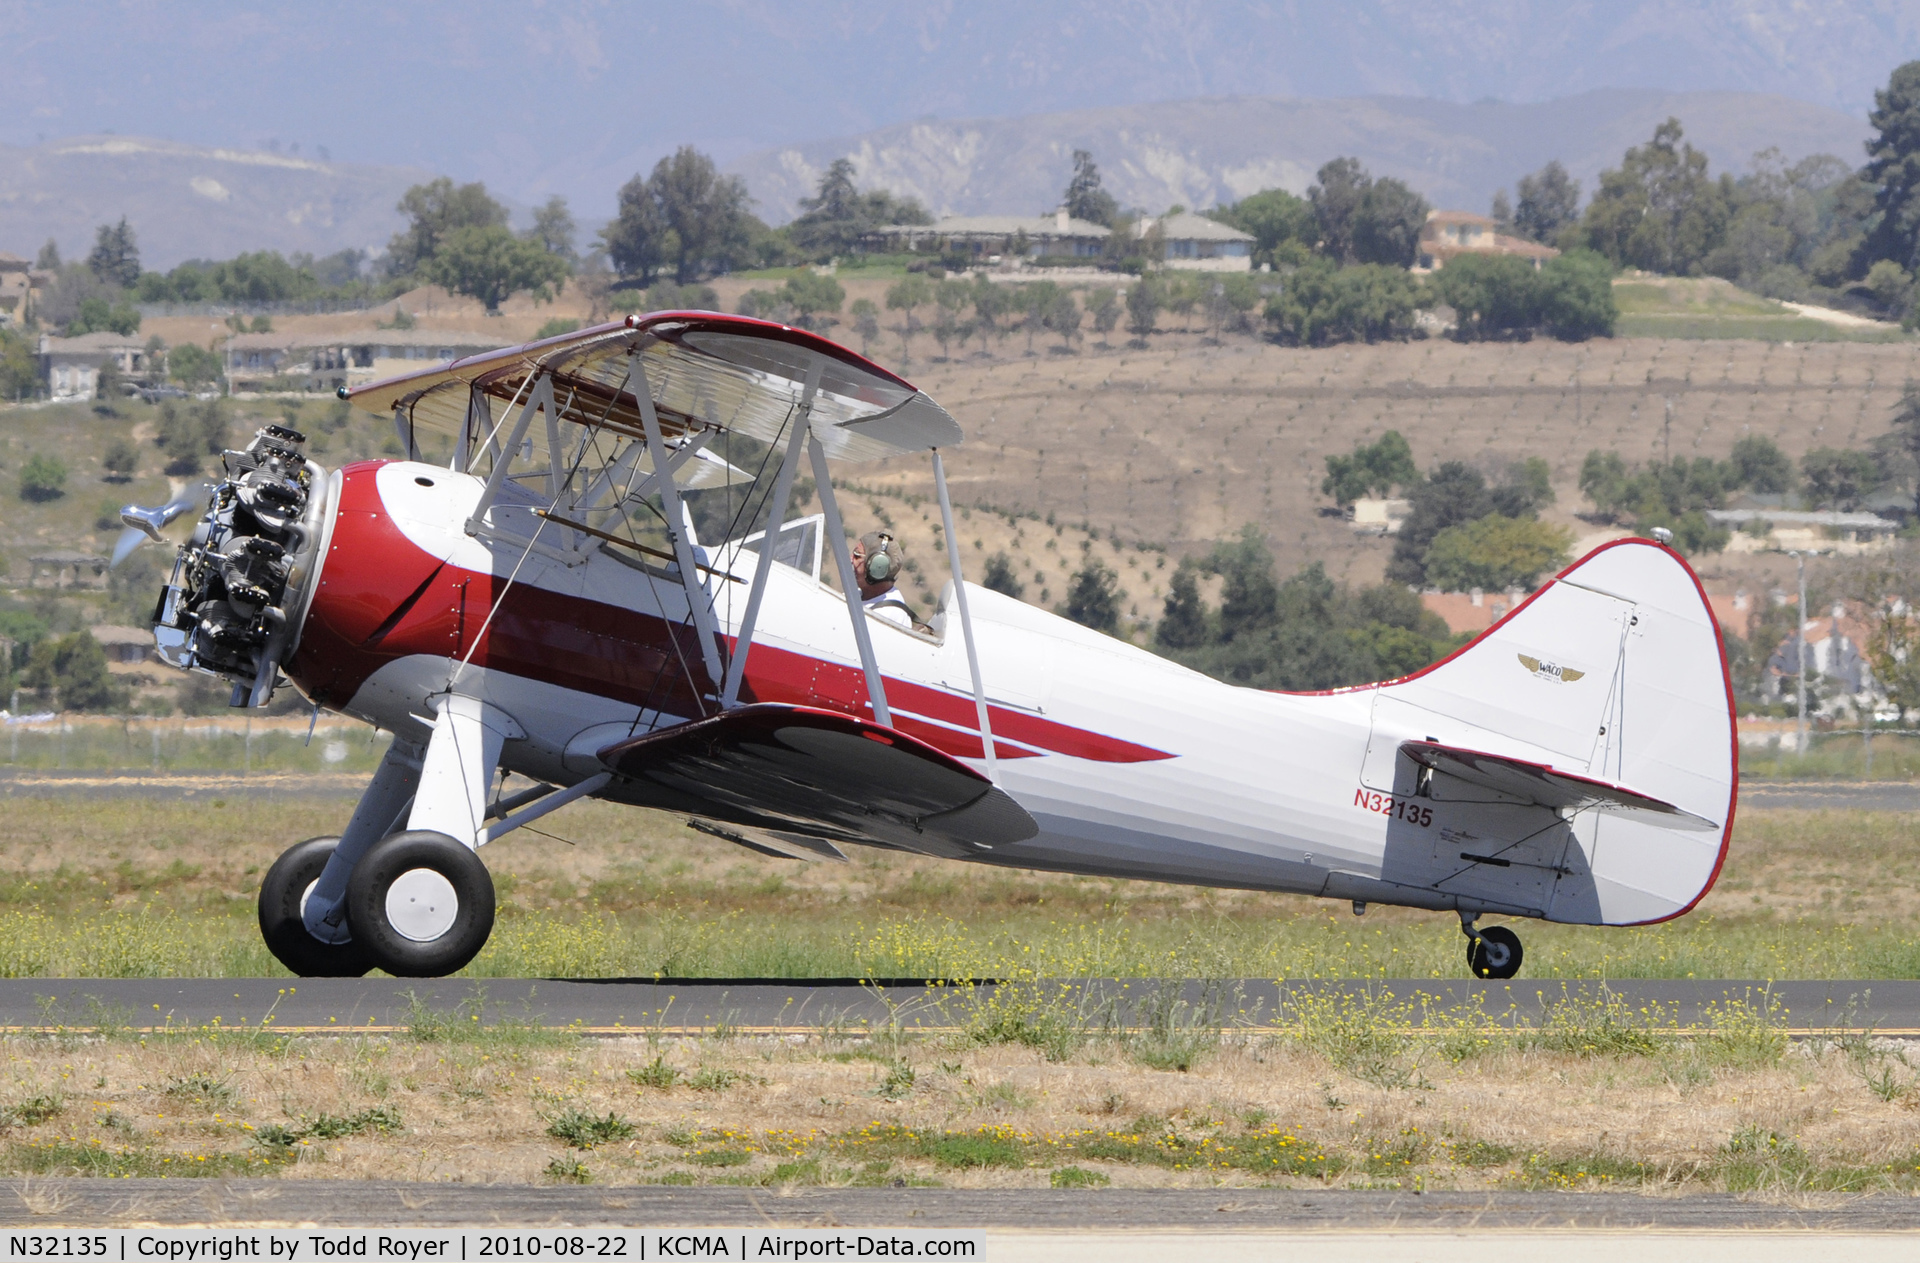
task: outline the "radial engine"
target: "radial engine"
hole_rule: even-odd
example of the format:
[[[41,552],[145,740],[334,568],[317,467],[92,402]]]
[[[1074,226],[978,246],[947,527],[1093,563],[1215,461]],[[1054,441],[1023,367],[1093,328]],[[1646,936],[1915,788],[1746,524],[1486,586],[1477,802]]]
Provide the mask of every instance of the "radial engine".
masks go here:
[[[190,540],[180,550],[154,616],[158,654],[165,662],[232,681],[232,706],[264,706],[279,679],[279,666],[292,651],[311,591],[329,485],[326,471],[304,455],[305,435],[280,425],[262,427],[244,450],[224,452],[225,478],[213,488],[209,503]],[[129,525],[158,534],[130,516]]]

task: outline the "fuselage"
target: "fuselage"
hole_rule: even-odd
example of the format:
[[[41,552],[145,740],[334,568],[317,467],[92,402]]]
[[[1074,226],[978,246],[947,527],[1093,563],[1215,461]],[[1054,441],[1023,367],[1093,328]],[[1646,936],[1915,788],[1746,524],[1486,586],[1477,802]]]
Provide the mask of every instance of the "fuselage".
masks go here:
[[[1540,844],[1539,880],[1530,885],[1510,870],[1457,873],[1460,804],[1418,802],[1362,780],[1375,720],[1372,688],[1300,696],[1235,688],[1002,595],[968,586],[997,762],[997,782],[1040,823],[1038,837],[979,855],[981,863],[1536,916],[1553,916],[1561,852],[1577,843],[1564,825]],[[501,708],[525,731],[501,752],[505,769],[565,785],[602,771],[595,752],[632,735],[712,713],[701,650],[677,571],[540,522],[528,506],[495,504],[492,530],[470,535],[464,527],[483,489],[480,479],[417,462],[371,462],[335,472],[297,644],[284,671],[316,703],[422,742],[431,723],[431,698],[453,689]],[[742,700],[808,705],[873,718],[845,599],[808,568],[773,564],[741,691]],[[895,726],[980,769],[984,752],[957,613],[931,611],[936,635],[917,634],[876,618],[867,621]],[[759,553],[728,546],[712,550],[707,589],[729,654]],[[1565,907],[1556,919],[1596,920],[1591,912]]]

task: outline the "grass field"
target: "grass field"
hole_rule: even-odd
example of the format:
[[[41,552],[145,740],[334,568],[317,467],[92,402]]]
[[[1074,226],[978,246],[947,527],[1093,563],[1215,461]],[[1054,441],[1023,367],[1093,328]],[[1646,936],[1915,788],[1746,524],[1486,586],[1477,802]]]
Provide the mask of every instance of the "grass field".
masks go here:
[[[1305,900],[980,870],[884,854],[802,869],[742,855],[660,817],[579,804],[543,822],[576,845],[519,834],[488,849],[505,910],[493,945],[470,973],[672,974],[991,973],[1014,981],[987,1000],[956,990],[942,1035],[800,1027],[782,1035],[597,1039],[417,1008],[407,1031],[389,1036],[289,1036],[258,1028],[198,1028],[139,1034],[120,1026],[0,1040],[0,1173],[753,1184],[757,1185],[1234,1186],[1723,1190],[1778,1196],[1920,1187],[1920,1079],[1902,1044],[1855,1033],[1792,1043],[1763,995],[1735,999],[1691,1025],[1622,1004],[1593,980],[1530,1026],[1508,1028],[1473,1013],[1438,1016],[1386,989],[1340,1001],[1294,992],[1277,1012],[1243,1013],[1224,989],[1196,1005],[1147,1004],[1145,1025],[1123,1028],[1058,1003],[1044,978],[1085,974],[1290,977],[1362,974],[1460,977],[1459,937],[1449,918],[1376,909],[1362,921]],[[12,800],[0,836],[0,970],[14,974],[263,972],[251,918],[254,881],[283,838],[337,828],[345,802],[94,803]],[[1920,824],[1896,814],[1775,812],[1744,815],[1727,872],[1700,911],[1671,927],[1587,931],[1528,926],[1528,976],[1914,976],[1920,962],[1913,924]]]
[[[491,944],[466,972],[470,976],[1372,977],[1464,977],[1463,941],[1450,917],[1378,908],[1360,920],[1340,905],[1303,898],[981,868],[881,851],[856,851],[849,863],[808,865],[764,858],[686,829],[673,816],[582,802],[516,834],[487,848],[502,910]],[[281,972],[259,945],[253,907],[259,875],[291,840],[339,831],[352,799],[240,798],[197,802],[12,798],[0,834],[0,976],[265,976]],[[1624,930],[1523,924],[1530,978],[1920,977],[1920,824],[1898,813],[1747,812],[1740,815],[1729,863],[1716,888],[1692,916],[1664,925]]]

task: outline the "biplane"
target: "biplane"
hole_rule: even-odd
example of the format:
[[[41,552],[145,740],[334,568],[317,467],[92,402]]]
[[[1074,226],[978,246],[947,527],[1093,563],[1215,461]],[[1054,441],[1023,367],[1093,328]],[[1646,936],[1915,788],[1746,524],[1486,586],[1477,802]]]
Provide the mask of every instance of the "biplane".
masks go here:
[[[259,925],[272,953],[298,975],[446,975],[486,944],[495,910],[484,845],[584,797],[674,812],[699,830],[771,857],[833,860],[859,845],[991,865],[1310,895],[1457,913],[1473,974],[1505,979],[1522,964],[1519,937],[1486,917],[1629,926],[1681,916],[1708,891],[1723,861],[1737,793],[1731,688],[1717,627],[1693,572],[1662,543],[1622,539],[1581,558],[1462,651],[1405,679],[1308,695],[1238,689],[964,580],[942,453],[963,439],[950,414],[903,378],[811,332],[740,317],[680,310],[636,317],[342,391],[353,404],[392,418],[402,457],[325,469],[288,427],[261,428],[209,494],[124,514],[129,528],[158,539],[169,520],[203,508],[158,600],[154,629],[166,662],[231,681],[233,706],[260,706],[289,683],[312,705],[387,729],[393,739],[342,834],[292,845],[262,880]],[[915,455],[930,457],[950,577],[926,627],[904,627],[864,610],[831,477],[835,466]],[[698,532],[688,498],[718,487],[743,488],[725,531]],[[788,516],[802,468],[812,477],[819,513]]]

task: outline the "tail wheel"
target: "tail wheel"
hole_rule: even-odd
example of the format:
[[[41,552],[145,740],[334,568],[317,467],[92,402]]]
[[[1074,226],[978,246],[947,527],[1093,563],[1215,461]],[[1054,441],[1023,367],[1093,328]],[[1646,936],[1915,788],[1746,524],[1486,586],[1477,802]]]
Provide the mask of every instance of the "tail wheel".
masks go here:
[[[495,893],[489,873],[474,851],[446,834],[425,831],[395,833],[375,844],[354,867],[347,891],[348,918],[356,942],[363,942],[374,964],[398,977],[437,977],[457,972],[485,947],[495,919]]]
[[[1494,926],[1481,931],[1468,942],[1468,960],[1471,971],[1476,977],[1495,980],[1507,980],[1516,976],[1522,964],[1523,950],[1520,939],[1513,931],[1502,926]]]
[[[262,882],[258,900],[259,924],[265,944],[274,957],[295,974],[304,977],[360,977],[375,963],[358,939],[336,944],[321,942],[307,930],[302,915],[305,901],[340,839],[329,836],[309,839],[292,846],[270,867]]]

